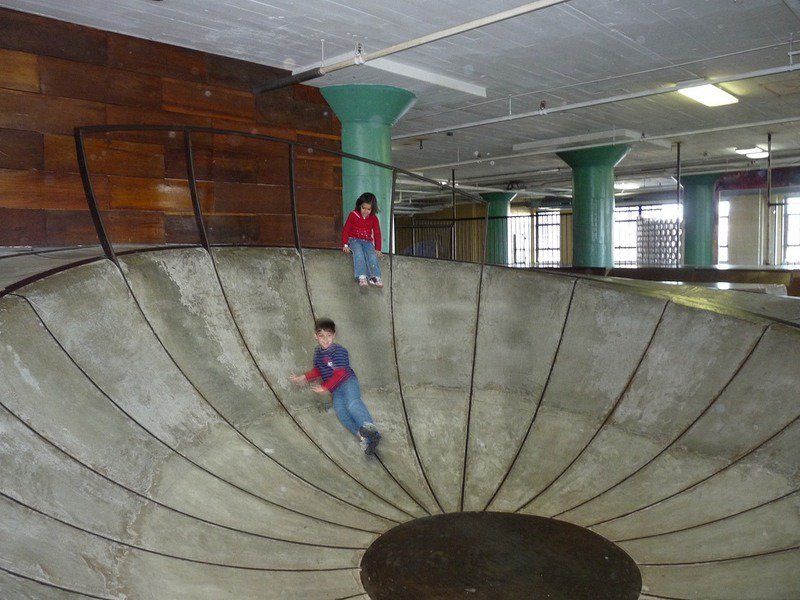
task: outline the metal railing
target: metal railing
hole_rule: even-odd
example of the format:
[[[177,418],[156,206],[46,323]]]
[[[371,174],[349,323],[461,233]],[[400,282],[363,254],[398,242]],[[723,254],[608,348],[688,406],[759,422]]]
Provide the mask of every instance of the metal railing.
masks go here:
[[[392,171],[392,200],[390,204],[390,248],[395,247],[395,184],[398,174],[428,184],[433,183],[462,202],[486,204],[481,197],[397,167],[311,143],[262,134],[215,128],[168,125],[121,125],[79,126],[74,133],[79,168],[92,222],[105,255],[116,263],[115,242],[146,247],[183,246],[258,245],[293,246],[300,250],[320,216],[313,209],[313,199],[305,199],[312,207],[303,217],[298,212],[298,176],[309,181],[320,175],[316,170],[321,160],[353,160]],[[144,193],[137,197],[135,174],[124,173],[124,167],[106,160],[103,168],[92,170],[90,162],[105,152],[122,151],[130,146],[150,148],[153,155],[141,162],[164,164],[164,177],[141,178],[152,188],[156,187],[149,200]],[[164,241],[132,238],[131,227],[126,227],[125,215],[157,214],[163,218]],[[132,179],[131,189],[118,193],[122,200],[107,191],[113,184],[101,182],[107,198],[100,203],[96,181],[109,178],[109,172]],[[226,187],[252,185],[253,200],[240,196],[227,200],[222,209],[218,206]],[[460,255],[460,259],[483,263],[486,249],[483,243],[478,251]],[[99,144],[103,149],[87,154],[87,144]],[[484,217],[480,238],[485,241],[488,222]],[[282,210],[263,208],[269,202],[280,204]],[[109,222],[121,240],[115,241],[109,233]],[[300,161],[309,166],[307,172],[297,169]],[[337,184],[328,182],[327,190],[337,190]]]

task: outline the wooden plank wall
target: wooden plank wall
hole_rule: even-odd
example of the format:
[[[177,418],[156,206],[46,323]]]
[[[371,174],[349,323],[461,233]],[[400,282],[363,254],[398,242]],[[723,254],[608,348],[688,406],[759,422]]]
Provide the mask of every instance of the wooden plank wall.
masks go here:
[[[111,33],[0,8],[0,246],[54,246],[98,243],[88,212],[76,158],[73,127],[84,125],[117,124],[192,125],[263,134],[340,149],[340,124],[315,87],[295,86],[254,97],[251,86],[288,75],[283,70]],[[87,155],[97,197],[113,243],[184,243],[198,240],[190,206],[182,133],[107,134],[86,139]],[[197,135],[192,137],[200,200],[207,213],[211,241],[291,245],[293,240],[290,212],[288,146],[228,136]],[[300,149],[295,153],[297,198],[302,243],[307,246],[338,247],[337,237],[342,224],[340,159],[322,152]]]

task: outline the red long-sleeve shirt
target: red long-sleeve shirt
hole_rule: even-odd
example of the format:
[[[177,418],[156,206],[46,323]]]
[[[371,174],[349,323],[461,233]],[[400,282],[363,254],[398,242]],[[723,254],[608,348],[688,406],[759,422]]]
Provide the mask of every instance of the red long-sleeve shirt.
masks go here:
[[[349,238],[352,237],[369,241],[374,241],[375,250],[381,251],[381,241],[382,243],[380,224],[376,215],[370,213],[365,219],[359,212],[354,210],[349,213],[342,232],[342,245],[346,245]]]

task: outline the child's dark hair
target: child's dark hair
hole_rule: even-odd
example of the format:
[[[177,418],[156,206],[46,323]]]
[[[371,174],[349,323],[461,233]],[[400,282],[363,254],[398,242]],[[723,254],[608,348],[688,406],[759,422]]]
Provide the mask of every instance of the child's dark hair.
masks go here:
[[[315,326],[314,330],[316,334],[321,331],[326,331],[332,333],[336,333],[336,327],[334,321],[328,318],[320,318],[315,321]]]
[[[365,192],[360,195],[356,201],[355,208],[356,212],[359,212],[363,204],[370,204],[372,208],[372,214],[376,214],[379,212],[378,207],[377,199],[374,194],[369,192]]]

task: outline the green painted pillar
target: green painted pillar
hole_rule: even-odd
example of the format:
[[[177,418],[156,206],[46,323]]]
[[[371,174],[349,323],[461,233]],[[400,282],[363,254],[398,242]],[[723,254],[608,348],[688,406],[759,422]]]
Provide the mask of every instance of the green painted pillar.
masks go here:
[[[342,151],[386,164],[392,164],[391,145],[391,128],[414,104],[416,97],[413,93],[397,87],[378,85],[339,85],[322,88],[320,91],[340,121],[342,128]],[[383,251],[389,250],[390,209],[392,182],[392,170],[350,159],[342,159],[343,211],[344,219],[354,208],[356,200],[363,192],[370,192],[376,195],[380,211],[378,215],[383,236]]]
[[[695,266],[710,267],[713,263],[715,215],[715,185],[721,174],[704,174],[680,177],[684,192],[683,208],[684,236],[684,253],[683,264],[687,266]]]
[[[508,265],[508,218],[510,203],[517,194],[513,192],[491,192],[479,194],[487,203],[487,209],[489,218],[487,236],[487,247],[486,260],[487,264]],[[494,219],[491,217],[499,217]]]
[[[614,179],[613,168],[630,152],[630,147],[627,143],[609,146],[560,152],[556,154],[571,167],[573,172],[573,267],[613,267]]]

